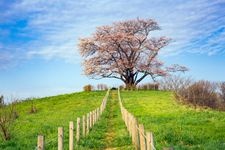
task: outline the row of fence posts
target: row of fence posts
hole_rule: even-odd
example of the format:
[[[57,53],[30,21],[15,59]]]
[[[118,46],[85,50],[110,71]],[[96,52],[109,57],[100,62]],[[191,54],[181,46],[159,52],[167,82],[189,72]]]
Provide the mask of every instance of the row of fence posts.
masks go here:
[[[124,121],[126,126],[129,133],[132,138],[132,142],[137,150],[155,150],[153,139],[153,135],[152,132],[146,132],[143,124],[139,124],[136,118],[129,112],[127,110],[123,105],[121,100],[120,91],[118,88],[118,97],[121,111],[122,117]]]
[[[80,117],[77,118],[76,133],[76,142],[78,143],[82,133],[82,137],[84,137],[88,135],[90,131],[90,130],[99,119],[105,109],[109,94],[109,90],[108,90],[100,106],[94,110],[82,116],[82,121]],[[69,150],[73,150],[74,148],[74,123],[75,122],[71,121],[69,123]],[[63,127],[58,127],[58,150],[63,150],[63,143],[64,136]],[[42,135],[38,135],[37,148],[39,150],[44,150],[45,145],[44,142],[44,136]],[[81,125],[81,121],[82,123],[82,128]]]

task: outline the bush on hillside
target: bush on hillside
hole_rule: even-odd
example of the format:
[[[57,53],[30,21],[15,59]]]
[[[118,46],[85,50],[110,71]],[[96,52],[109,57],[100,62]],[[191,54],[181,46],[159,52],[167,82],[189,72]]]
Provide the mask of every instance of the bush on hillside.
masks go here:
[[[183,91],[179,93],[182,97],[183,100],[193,104],[195,105],[202,106],[206,106],[212,108],[217,108],[217,107],[219,103],[219,99],[218,95],[216,91],[217,88],[215,83],[212,83],[208,81],[197,81],[191,85],[186,89]]]
[[[189,77],[173,76],[169,76],[160,81],[160,89],[162,90],[173,91],[176,99],[180,101],[185,103],[189,103],[195,106],[204,106],[216,109],[225,110],[225,82],[220,84],[215,83],[213,82],[201,80],[202,81],[194,81]]]
[[[5,105],[1,107],[0,112],[0,133],[3,140],[7,141],[11,139],[11,127],[15,119],[19,117],[18,116],[16,109],[15,103],[13,103],[9,105]]]
[[[169,91],[173,91],[177,93],[178,93],[190,86],[193,82],[193,78],[192,80],[191,77],[184,77],[178,76],[174,75],[176,76],[168,76],[159,81],[159,89],[162,90]]]
[[[89,85],[85,85],[83,88],[84,91],[89,92],[93,90],[94,88],[92,85],[88,84]]]
[[[220,85],[220,95],[223,102],[225,103],[225,82],[222,82]]]
[[[159,88],[159,84],[157,83],[145,83],[147,84],[142,84],[137,87],[138,90],[158,90]]]

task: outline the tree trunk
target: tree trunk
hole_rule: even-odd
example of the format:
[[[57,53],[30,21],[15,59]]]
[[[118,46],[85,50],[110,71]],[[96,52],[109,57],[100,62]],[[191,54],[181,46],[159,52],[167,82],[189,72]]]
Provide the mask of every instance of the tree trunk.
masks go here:
[[[132,76],[127,77],[125,83],[127,91],[128,90],[132,90],[136,89],[136,85],[134,80],[134,76],[130,75]]]

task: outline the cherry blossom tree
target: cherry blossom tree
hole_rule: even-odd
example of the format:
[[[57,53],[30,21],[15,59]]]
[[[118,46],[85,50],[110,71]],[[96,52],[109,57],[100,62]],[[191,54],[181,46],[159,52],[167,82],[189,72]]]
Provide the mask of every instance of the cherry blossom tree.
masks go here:
[[[165,66],[163,62],[158,59],[158,55],[160,50],[164,47],[168,45],[171,40],[165,36],[157,38],[149,36],[151,32],[156,30],[160,30],[160,28],[156,21],[149,19],[138,19],[116,22],[111,25],[97,27],[96,32],[92,36],[85,38],[81,38],[79,41],[79,47],[81,56],[84,58],[83,65],[85,74],[92,78],[115,78],[123,81],[127,88],[134,87],[144,79],[145,77],[150,76],[154,81],[156,77],[163,76],[167,76],[172,72],[183,71],[181,72],[187,71],[187,68],[176,64],[168,67]]]

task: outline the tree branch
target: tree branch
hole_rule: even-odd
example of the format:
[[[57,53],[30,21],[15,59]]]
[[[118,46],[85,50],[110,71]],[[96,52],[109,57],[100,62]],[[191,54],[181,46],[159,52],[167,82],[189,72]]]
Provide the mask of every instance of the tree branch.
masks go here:
[[[135,85],[136,85],[144,79],[148,74],[146,71],[143,76],[138,79],[135,83]]]

